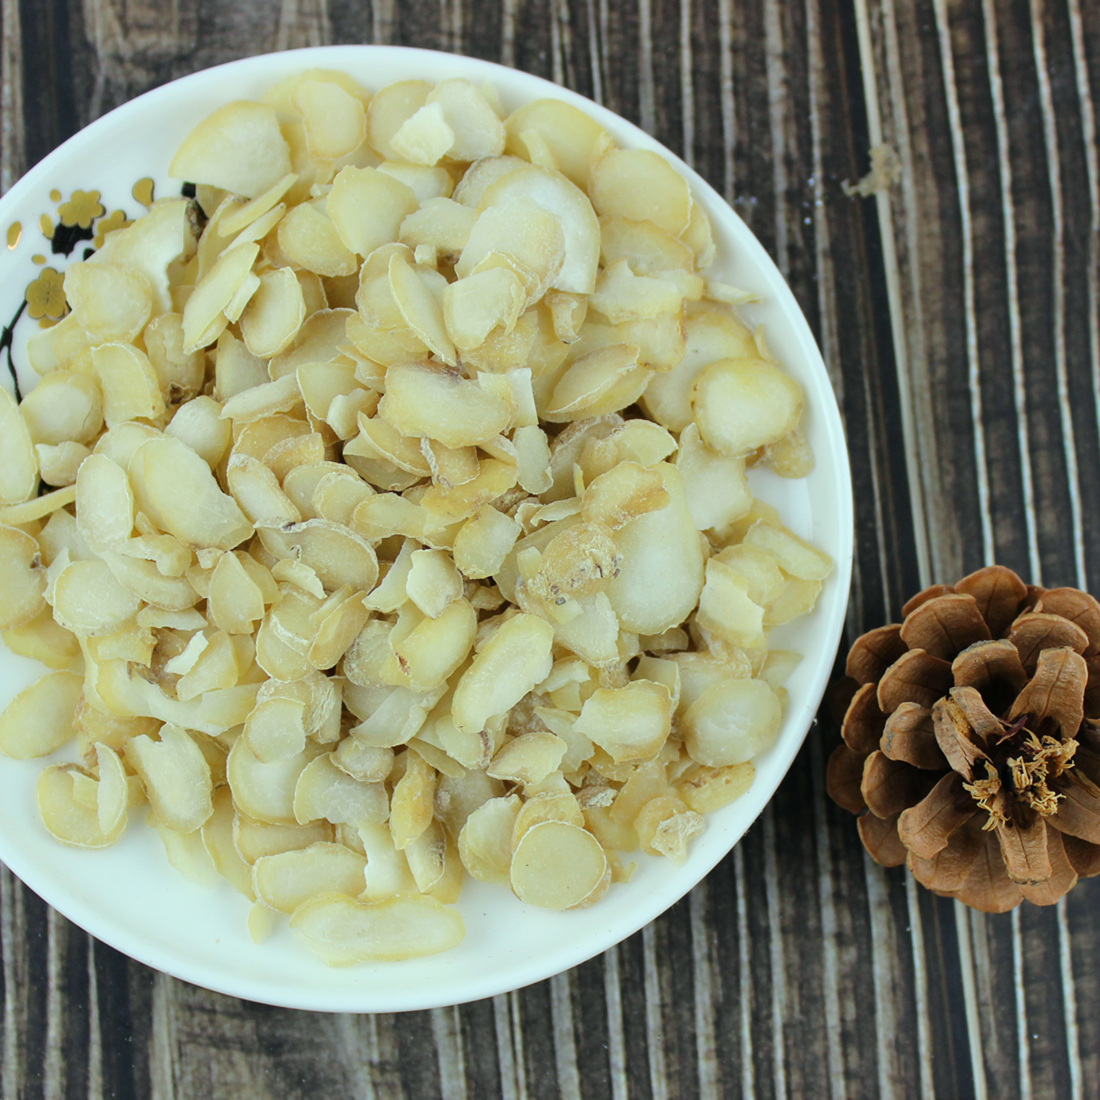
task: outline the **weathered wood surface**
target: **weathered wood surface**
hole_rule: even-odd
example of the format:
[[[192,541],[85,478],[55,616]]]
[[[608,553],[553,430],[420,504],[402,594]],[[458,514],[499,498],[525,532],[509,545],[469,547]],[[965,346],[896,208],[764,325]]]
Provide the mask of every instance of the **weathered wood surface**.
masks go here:
[[[884,622],[918,586],[998,559],[1037,581],[1100,586],[1100,174],[1095,126],[1100,93],[1100,5],[1086,0],[266,0],[222,4],[179,0],[1,0],[0,185],[4,186],[90,118],[165,80],[250,53],[331,42],[390,42],[454,50],[513,64],[585,92],[650,130],[724,192],[786,273],[824,349],[845,417],[856,483],[858,553],[849,631]],[[62,920],[4,871],[0,880],[3,1020],[0,1098],[463,1097],[1092,1097],[1100,1094],[1100,884],[1086,882],[1055,908],[987,918],[935,897],[864,859],[851,819],[825,799],[822,772],[837,730],[824,715],[770,808],[741,844],[691,896],[625,944],[563,976],[514,994],[454,1009],[397,1016],[322,1016],[260,1007],[196,989],[130,962]],[[902,182],[871,200],[848,199],[840,184],[866,171],[869,146],[883,140],[901,155]]]

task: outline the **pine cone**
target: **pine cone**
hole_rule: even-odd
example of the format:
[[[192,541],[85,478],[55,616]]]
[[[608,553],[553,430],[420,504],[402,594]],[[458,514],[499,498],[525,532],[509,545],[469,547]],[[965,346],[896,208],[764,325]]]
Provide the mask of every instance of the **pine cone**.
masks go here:
[[[1041,906],[1056,903],[1082,878],[1100,873],[1100,602],[1078,589],[1027,587],[1013,571],[997,565],[974,572],[954,586],[936,586],[919,593],[903,608],[904,622],[869,631],[853,644],[839,691],[847,704],[842,726],[843,739],[828,765],[828,792],[839,805],[857,814],[862,841],[874,860],[887,867],[904,863],[924,886],[986,912],[1005,912],[1026,899]]]

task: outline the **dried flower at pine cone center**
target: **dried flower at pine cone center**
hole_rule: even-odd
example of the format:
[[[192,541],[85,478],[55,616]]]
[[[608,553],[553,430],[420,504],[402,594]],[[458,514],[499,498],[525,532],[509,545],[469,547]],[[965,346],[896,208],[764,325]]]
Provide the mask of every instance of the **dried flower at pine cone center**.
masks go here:
[[[859,816],[860,835],[872,857],[887,867],[905,863],[923,885],[985,911],[1002,912],[1026,900],[1052,905],[1082,878],[1100,870],[1100,602],[1080,590],[1028,588],[1013,571],[995,565],[972,574],[954,586],[928,588],[906,604],[903,622],[865,633],[851,648],[842,689],[849,699],[842,727],[844,742],[829,761],[829,790],[835,801]]]
[[[1046,735],[1040,737],[1027,727],[1028,714],[1011,723],[1003,722],[1005,733],[988,746],[984,760],[985,776],[962,785],[989,816],[983,827],[987,830],[1006,825],[1009,821],[1028,816],[1028,809],[1044,817],[1055,813],[1061,795],[1057,781],[1071,765],[1078,744],[1073,738],[1065,741]]]

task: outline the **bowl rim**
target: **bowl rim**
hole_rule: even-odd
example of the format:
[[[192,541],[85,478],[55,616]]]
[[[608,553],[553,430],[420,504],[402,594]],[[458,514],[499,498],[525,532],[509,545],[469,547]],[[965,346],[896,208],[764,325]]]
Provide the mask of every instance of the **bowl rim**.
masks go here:
[[[232,76],[254,77],[269,70],[270,84],[286,73],[314,67],[370,70],[370,58],[382,55],[422,66],[428,79],[442,79],[440,68],[523,86],[513,97],[525,102],[543,96],[562,100],[585,111],[631,147],[656,150],[684,174],[714,220],[715,211],[734,229],[738,248],[767,279],[767,295],[774,300],[799,347],[806,371],[820,377],[827,399],[811,407],[829,437],[831,469],[837,495],[835,570],[827,582],[829,611],[814,676],[797,710],[789,706],[779,742],[767,753],[777,778],[762,798],[758,779],[739,801],[752,810],[742,824],[730,831],[727,843],[682,887],[661,898],[659,908],[642,906],[613,921],[605,937],[584,944],[558,943],[543,966],[526,959],[526,972],[503,980],[494,972],[486,973],[458,996],[371,999],[369,986],[336,996],[304,990],[284,991],[255,987],[217,969],[149,943],[131,942],[125,933],[81,906],[81,900],[9,844],[9,838],[0,830],[0,856],[9,868],[49,905],[90,934],[137,961],[200,987],[266,1004],[310,1011],[409,1011],[461,1004],[519,989],[579,965],[630,937],[688,894],[733,849],[774,796],[812,727],[832,671],[833,657],[842,639],[854,557],[854,505],[849,457],[838,402],[827,367],[799,304],[773,261],[747,225],[719,193],[687,163],[634,124],[584,96],[538,76],[491,61],[416,47],[377,45],[331,45],[253,55],[194,72],[147,91],[94,120],[28,169],[0,198],[0,217],[48,186],[48,179],[101,130],[157,109],[194,88]],[[800,732],[797,736],[786,732],[793,723]]]

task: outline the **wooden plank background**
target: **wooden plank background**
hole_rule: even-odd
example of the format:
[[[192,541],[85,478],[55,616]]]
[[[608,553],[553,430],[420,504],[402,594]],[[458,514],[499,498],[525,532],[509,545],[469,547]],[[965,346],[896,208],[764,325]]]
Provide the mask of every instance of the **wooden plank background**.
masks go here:
[[[0,0],[0,184],[4,187],[88,120],[148,88],[204,67],[252,53],[333,42],[399,43],[451,50],[500,61],[560,81],[642,124],[722,190],[781,266],[820,340],[846,421],[857,492],[857,565],[849,618],[851,634],[889,619],[914,590],[997,559],[1036,581],[1100,586],[1100,188],[1096,128],[1100,86],[1100,5],[1094,0],[107,0]],[[823,715],[773,803],[740,845],[690,897],[616,949],[548,982],[485,1002],[404,1016],[327,1016],[266,1008],[196,989],[130,962],[61,919],[4,871],[0,875],[1,1098],[430,1098],[909,1097],[1081,1098],[1100,1096],[1100,885],[1085,882],[1058,906],[989,918],[923,892],[899,871],[885,872],[864,858],[852,821],[823,795],[824,764],[838,731]],[[901,182],[870,200],[849,199],[840,185],[865,173],[871,144],[892,144],[902,163]]]

